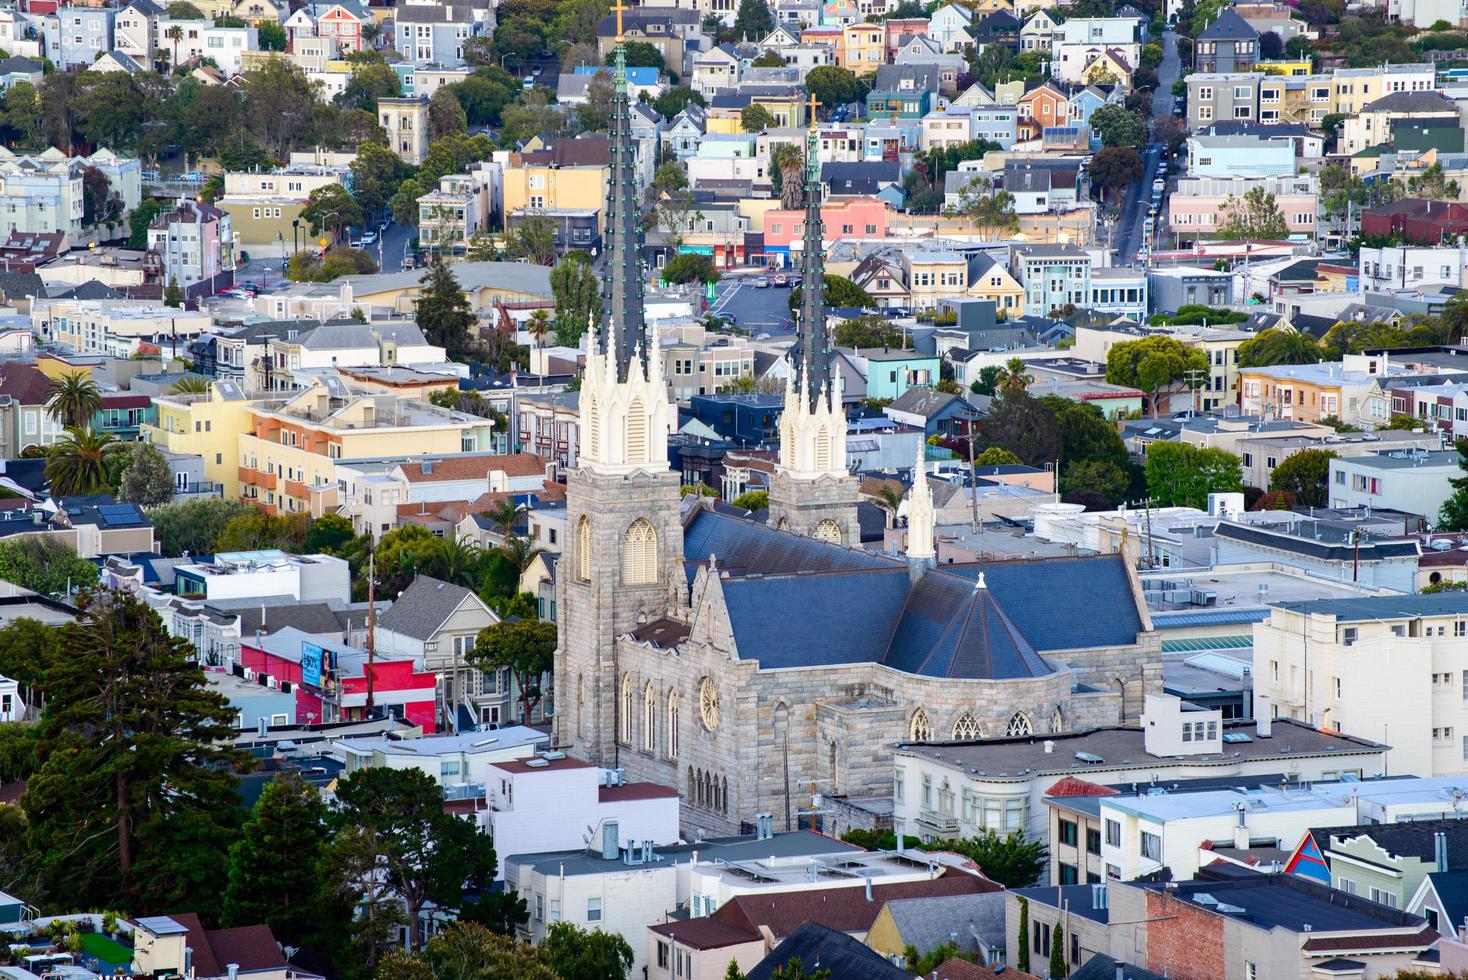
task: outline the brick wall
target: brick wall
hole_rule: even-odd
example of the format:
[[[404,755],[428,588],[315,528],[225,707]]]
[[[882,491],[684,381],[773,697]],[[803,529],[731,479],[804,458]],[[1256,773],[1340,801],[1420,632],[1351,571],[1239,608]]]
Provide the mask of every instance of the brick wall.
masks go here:
[[[1223,924],[1221,917],[1175,899],[1166,893],[1148,892],[1146,898],[1146,913],[1149,920],[1146,935],[1146,968],[1178,980],[1216,980],[1225,976]]]

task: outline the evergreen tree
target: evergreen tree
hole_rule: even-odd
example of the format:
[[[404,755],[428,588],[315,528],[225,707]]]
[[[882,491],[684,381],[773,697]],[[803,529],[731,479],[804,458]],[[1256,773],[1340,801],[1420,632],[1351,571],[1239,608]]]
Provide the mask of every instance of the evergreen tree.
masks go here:
[[[774,28],[774,21],[768,5],[764,0],[740,0],[734,27],[735,38],[755,42],[767,36]]]
[[[1437,530],[1446,531],[1455,531],[1468,530],[1468,439],[1459,438],[1454,442],[1459,454],[1459,465],[1466,475],[1449,480],[1454,491],[1441,507]]]
[[[267,923],[280,943],[298,947],[320,930],[322,887],[318,864],[326,834],[326,809],[316,789],[296,772],[286,771],[277,775],[265,788],[245,822],[241,838],[230,851],[228,879],[224,893],[223,920],[226,927]]]
[[[1029,926],[1028,901],[1021,896],[1018,900],[1020,910],[1018,924],[1017,947],[1018,954],[1016,967],[1021,972],[1029,972],[1030,968]]]
[[[147,444],[137,444],[131,455],[131,461],[121,475],[117,495],[119,500],[147,507],[153,507],[168,503],[172,500],[174,486],[172,473],[167,461],[155,446]]]
[[[421,280],[422,287],[416,305],[416,320],[431,344],[444,347],[450,360],[459,360],[469,351],[471,344],[471,332],[476,322],[473,310],[452,272],[440,261],[436,261],[427,271]]]
[[[39,726],[39,765],[21,801],[29,821],[29,849],[46,893],[72,907],[125,905],[137,914],[191,908],[207,919],[214,918],[225,873],[224,856],[237,824],[233,768],[248,758],[222,747],[234,733],[232,711],[223,697],[208,688],[187,641],[167,635],[156,612],[128,592],[102,590],[81,598],[82,618],[61,628],[60,655],[45,673],[48,702]]]
[[[570,252],[552,267],[550,282],[555,302],[555,340],[558,345],[577,346],[599,312],[602,304],[599,280],[582,252]]]
[[[1065,937],[1063,926],[1058,922],[1051,937],[1051,946],[1048,970],[1050,980],[1061,980],[1069,976],[1069,965],[1065,955]]]
[[[570,922],[561,921],[551,924],[538,947],[542,959],[561,980],[625,980],[634,960],[633,950],[621,935],[600,930],[585,930]]]
[[[183,299],[182,293],[177,281],[176,277],[171,277],[164,293],[164,305],[173,308],[181,308]]]

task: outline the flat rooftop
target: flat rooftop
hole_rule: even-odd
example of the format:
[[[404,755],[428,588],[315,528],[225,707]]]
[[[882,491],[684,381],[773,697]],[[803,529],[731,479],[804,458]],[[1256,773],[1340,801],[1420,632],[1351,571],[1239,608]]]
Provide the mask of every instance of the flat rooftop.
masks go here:
[[[664,864],[672,866],[691,863],[695,852],[700,861],[742,862],[784,858],[788,860],[825,855],[846,855],[866,853],[862,848],[815,832],[802,830],[775,834],[763,840],[754,835],[721,838],[655,847],[653,866]],[[610,860],[602,858],[599,852],[581,850],[529,853],[507,856],[504,862],[548,873],[560,874],[563,866],[567,875],[601,874],[613,871],[625,871],[627,866],[621,858]]]
[[[1172,897],[1211,912],[1240,919],[1265,930],[1280,929],[1302,933],[1307,929],[1316,932],[1372,932],[1378,930],[1399,930],[1424,924],[1422,918],[1288,874],[1254,875],[1228,880],[1196,880],[1177,884],[1173,887],[1158,885],[1143,886],[1152,891],[1167,890]]]
[[[1223,743],[1227,752],[1189,756],[1182,761],[1149,755],[1144,748],[1144,736],[1141,727],[1108,727],[1087,732],[1054,734],[1047,738],[1031,737],[970,742],[898,743],[895,750],[993,781],[1029,782],[1038,775],[1074,775],[1104,784],[1107,773],[1145,767],[1236,765],[1242,762],[1305,755],[1374,756],[1388,747],[1362,738],[1322,731],[1287,718],[1274,721],[1272,738],[1258,739],[1253,721],[1224,721],[1223,733],[1245,735],[1249,740]],[[1101,761],[1081,761],[1075,754],[1084,753]],[[1045,744],[1053,742],[1053,751],[1046,752]],[[1458,780],[1468,786],[1468,776]]]

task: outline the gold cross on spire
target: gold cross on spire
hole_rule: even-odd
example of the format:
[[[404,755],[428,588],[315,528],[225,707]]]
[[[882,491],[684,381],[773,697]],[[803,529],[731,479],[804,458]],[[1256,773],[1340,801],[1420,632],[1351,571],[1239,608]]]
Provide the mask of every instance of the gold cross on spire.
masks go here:
[[[805,104],[809,110],[809,126],[813,131],[816,127],[816,109],[822,104],[815,98],[813,91]]]
[[[623,40],[623,12],[632,8],[619,0],[617,4],[614,5],[609,9],[616,14],[616,41],[619,45]]]

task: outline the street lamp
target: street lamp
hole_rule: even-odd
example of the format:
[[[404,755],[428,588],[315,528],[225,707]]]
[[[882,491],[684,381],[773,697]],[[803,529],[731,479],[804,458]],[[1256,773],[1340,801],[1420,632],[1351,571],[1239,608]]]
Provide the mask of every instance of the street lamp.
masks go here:
[[[293,254],[299,253],[299,229],[300,223],[299,219],[292,219],[293,235],[293,239],[294,243],[293,248]]]

